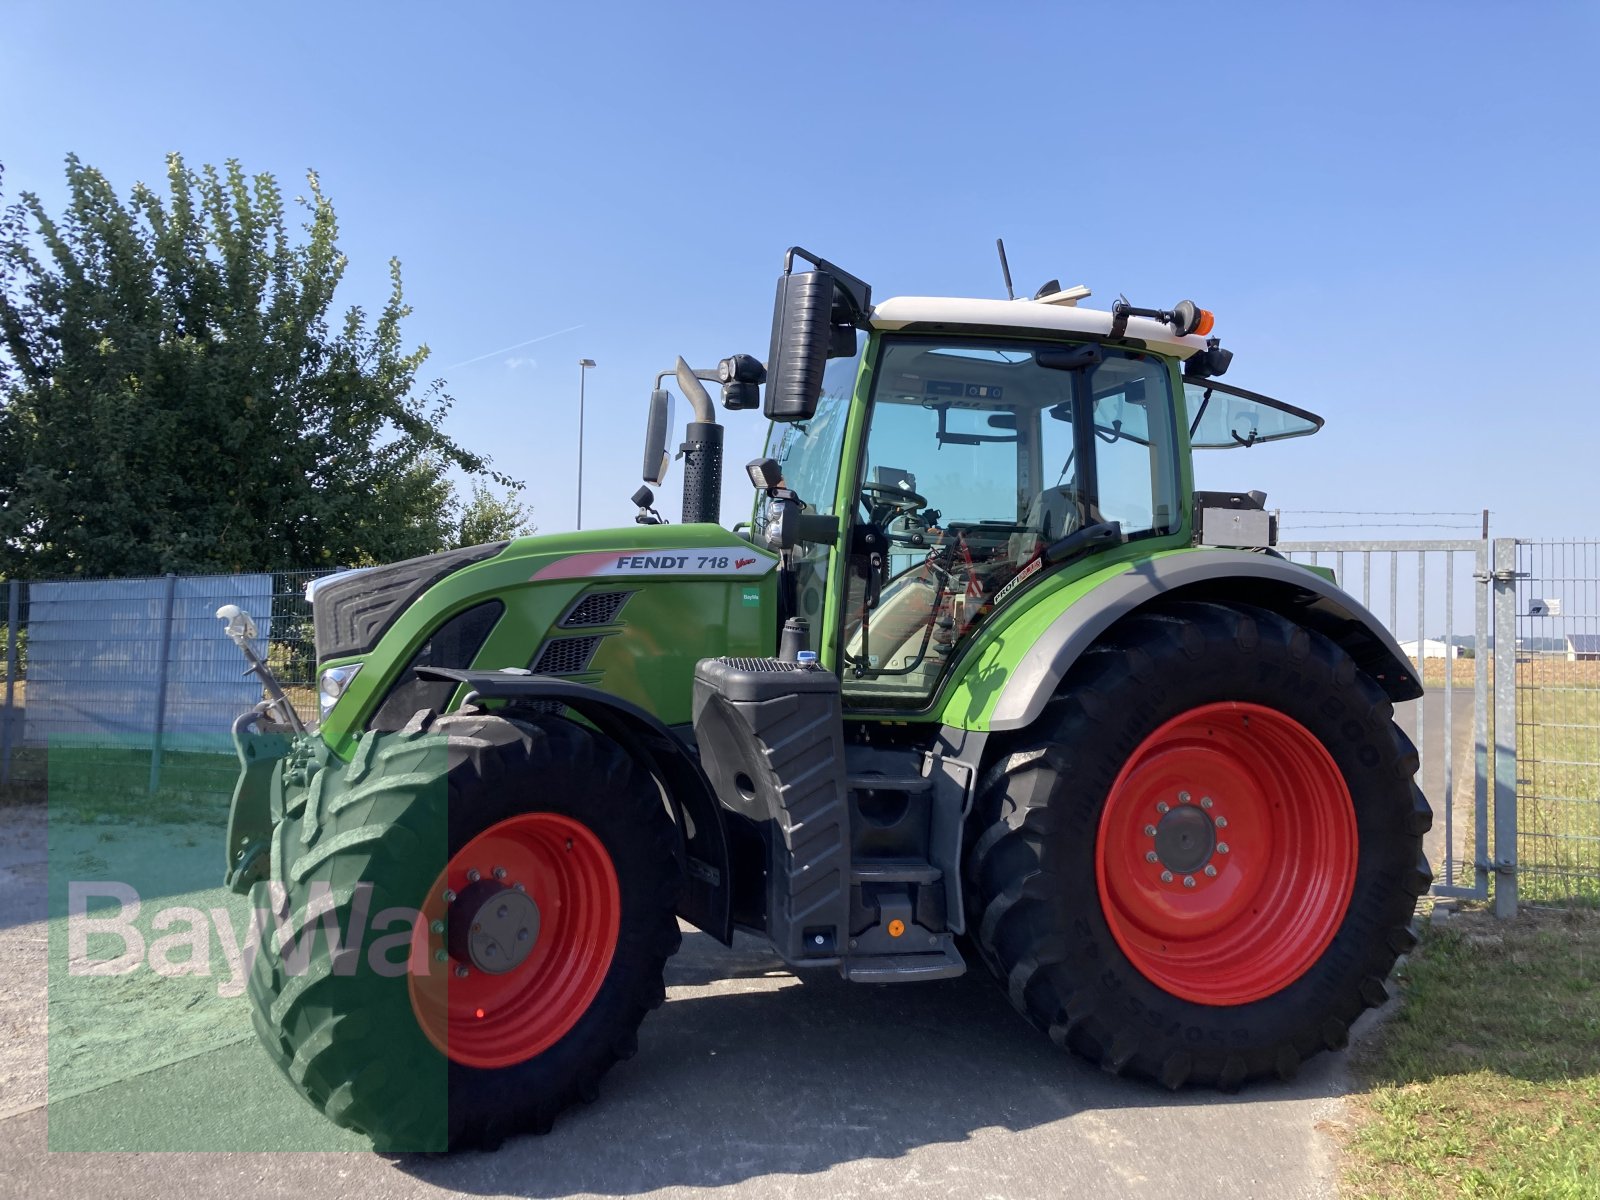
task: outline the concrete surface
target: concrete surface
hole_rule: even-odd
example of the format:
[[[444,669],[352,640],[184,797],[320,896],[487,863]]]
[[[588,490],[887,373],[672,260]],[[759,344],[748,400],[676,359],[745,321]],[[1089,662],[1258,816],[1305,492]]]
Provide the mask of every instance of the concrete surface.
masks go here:
[[[608,1075],[598,1104],[567,1114],[550,1136],[515,1138],[495,1154],[387,1158],[364,1152],[64,1153],[45,1149],[45,831],[39,810],[0,811],[0,1101],[0,1196],[287,1197],[592,1196],[855,1197],[859,1196],[1293,1198],[1333,1195],[1333,1145],[1318,1125],[1340,1116],[1343,1061],[1323,1055],[1292,1085],[1260,1086],[1234,1098],[1203,1092],[1170,1093],[1110,1077],[1055,1049],[1021,1020],[981,971],[944,983],[869,988],[819,976],[802,983],[750,940],[727,949],[696,933],[669,967],[669,1001],[642,1029],[640,1055]],[[294,1095],[255,1045],[241,999],[216,1003],[211,1036],[162,1047],[163,1062],[53,1103],[56,1118],[80,1131],[101,1129],[107,1144],[139,1144],[143,1127],[182,1128],[195,1145],[242,1146],[270,1126],[280,1145],[351,1144]]]

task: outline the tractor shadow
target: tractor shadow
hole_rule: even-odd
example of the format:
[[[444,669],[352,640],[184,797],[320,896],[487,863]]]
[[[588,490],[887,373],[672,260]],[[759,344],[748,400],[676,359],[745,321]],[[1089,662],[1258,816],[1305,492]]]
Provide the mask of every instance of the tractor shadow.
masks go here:
[[[1175,1093],[1111,1076],[1057,1049],[1016,1013],[979,964],[962,979],[916,985],[859,985],[819,972],[802,984],[755,940],[739,937],[731,951],[702,934],[685,934],[684,948],[668,967],[669,1002],[644,1023],[638,1056],[606,1076],[598,1103],[564,1114],[550,1135],[517,1137],[493,1153],[396,1157],[395,1169],[443,1189],[462,1193],[554,1197],[580,1193],[623,1197],[670,1187],[718,1187],[774,1175],[809,1175],[857,1160],[893,1160],[922,1146],[968,1141],[980,1130],[1027,1131],[1078,1118],[1075,1136],[1050,1135],[1052,1156],[1075,1142],[1120,1141],[1116,1123],[1100,1119],[1107,1110],[1143,1110],[1143,1125],[1216,1120],[1201,1113],[1161,1112],[1334,1097],[1345,1092],[1340,1059],[1324,1055],[1307,1065],[1293,1085],[1259,1085],[1236,1097],[1196,1089]]]

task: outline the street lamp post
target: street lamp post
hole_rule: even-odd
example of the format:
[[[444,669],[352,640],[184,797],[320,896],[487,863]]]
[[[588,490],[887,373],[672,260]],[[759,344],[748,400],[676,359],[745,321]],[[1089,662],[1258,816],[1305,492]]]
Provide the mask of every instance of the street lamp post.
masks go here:
[[[584,388],[587,370],[596,366],[595,360],[587,358],[580,359],[580,384],[579,441],[577,472],[577,499],[576,528],[582,530],[583,451],[584,447]]]

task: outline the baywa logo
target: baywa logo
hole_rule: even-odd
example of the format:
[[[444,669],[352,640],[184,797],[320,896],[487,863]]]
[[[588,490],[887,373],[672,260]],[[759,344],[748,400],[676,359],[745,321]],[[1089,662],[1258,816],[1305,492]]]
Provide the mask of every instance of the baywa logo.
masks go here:
[[[354,887],[347,924],[339,926],[334,892],[327,882],[312,882],[304,908],[291,912],[281,883],[268,884],[270,907],[251,910],[237,929],[237,915],[225,907],[166,906],[155,910],[148,921],[149,936],[140,928],[144,905],[135,888],[117,881],[68,882],[68,974],[75,977],[122,976],[146,969],[166,978],[215,975],[219,997],[232,998],[242,995],[264,937],[270,936],[282,972],[299,976],[325,961],[335,975],[355,975],[364,960],[370,972],[386,977],[429,974],[429,955],[414,943],[413,932],[422,918],[417,908],[390,907],[371,914],[372,884],[362,882]],[[220,947],[220,963],[213,956],[213,940]],[[316,954],[319,931],[323,954]]]

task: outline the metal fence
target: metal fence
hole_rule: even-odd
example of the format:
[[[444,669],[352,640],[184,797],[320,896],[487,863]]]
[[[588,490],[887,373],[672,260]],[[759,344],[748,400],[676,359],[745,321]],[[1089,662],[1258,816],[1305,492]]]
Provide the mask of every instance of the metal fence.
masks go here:
[[[1600,541],[1519,541],[1514,559],[1516,643],[1514,706],[1519,885],[1525,899],[1600,899]]]
[[[5,586],[4,710],[0,714],[0,784],[32,790],[46,784],[49,745],[94,749],[102,762],[116,761],[122,769],[104,772],[108,788],[156,791],[165,784],[190,790],[229,789],[231,776],[226,733],[233,717],[261,698],[257,682],[243,675],[243,658],[223,636],[214,611],[222,604],[237,603],[253,613],[262,635],[259,648],[302,706],[311,699],[314,651],[310,609],[304,598],[304,586],[323,571],[291,571],[229,576],[169,576],[111,580],[9,581]]]

